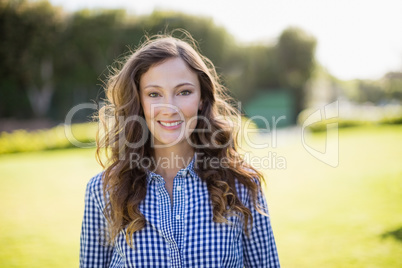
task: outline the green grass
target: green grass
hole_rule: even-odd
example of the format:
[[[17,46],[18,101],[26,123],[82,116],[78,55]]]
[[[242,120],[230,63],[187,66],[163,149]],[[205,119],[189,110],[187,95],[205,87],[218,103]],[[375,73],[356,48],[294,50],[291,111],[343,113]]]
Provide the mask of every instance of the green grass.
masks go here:
[[[390,126],[350,128],[340,130],[339,151],[339,166],[335,168],[329,166],[314,158],[303,148],[299,139],[292,141],[288,145],[270,149],[286,159],[286,169],[273,169],[265,170],[268,184],[267,195],[280,258],[283,267],[402,267],[402,242],[390,236],[384,237],[383,234],[402,227],[402,145],[401,140],[402,126]],[[94,159],[94,149],[68,149],[66,150],[0,155],[0,267],[78,267],[79,239],[85,188],[86,182],[101,169]],[[317,146],[321,146],[325,140],[325,133],[318,133],[307,140]],[[267,155],[267,149],[254,151],[254,155],[261,156]]]
[[[335,168],[329,166],[316,159],[307,152],[297,140],[288,146],[274,149],[280,155],[287,159],[287,170],[272,169],[265,171],[268,184],[267,194],[282,267],[402,267],[402,242],[391,237],[383,238],[382,234],[402,227],[402,142],[402,126],[383,126],[379,128],[374,127],[342,129],[339,133],[339,166]],[[313,135],[315,145],[324,145],[325,133]]]
[[[67,150],[26,153],[0,156],[0,248],[0,267],[78,267],[80,223],[82,218],[85,187],[87,180],[101,170],[94,159],[94,150],[82,149],[67,149]]]

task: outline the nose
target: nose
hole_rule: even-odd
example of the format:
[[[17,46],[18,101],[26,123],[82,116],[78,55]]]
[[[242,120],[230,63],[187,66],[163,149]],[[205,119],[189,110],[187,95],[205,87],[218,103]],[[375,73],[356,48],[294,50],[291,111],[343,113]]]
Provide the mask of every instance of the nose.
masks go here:
[[[160,110],[161,108],[161,113],[165,115],[169,115],[178,113],[178,107],[171,104],[161,104]]]
[[[170,115],[174,114],[179,113],[179,109],[175,104],[174,99],[171,97],[167,97],[169,98],[165,98],[164,102],[159,105],[161,105],[160,107],[162,114],[166,115]]]

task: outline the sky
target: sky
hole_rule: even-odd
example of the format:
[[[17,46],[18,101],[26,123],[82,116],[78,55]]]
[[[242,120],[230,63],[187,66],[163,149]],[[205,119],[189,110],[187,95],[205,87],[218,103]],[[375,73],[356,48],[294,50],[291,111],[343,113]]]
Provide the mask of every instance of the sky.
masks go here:
[[[84,8],[123,8],[132,14],[150,14],[154,9],[165,10],[176,10],[191,14],[212,17],[215,23],[226,28],[240,43],[263,42],[274,42],[283,30],[290,26],[298,26],[317,39],[317,47],[316,56],[319,62],[333,75],[343,80],[356,79],[379,79],[386,73],[390,71],[402,71],[402,0],[396,0],[241,0],[205,0],[201,1],[181,0],[70,0],[49,0],[54,5],[61,6],[67,11],[74,11]]]

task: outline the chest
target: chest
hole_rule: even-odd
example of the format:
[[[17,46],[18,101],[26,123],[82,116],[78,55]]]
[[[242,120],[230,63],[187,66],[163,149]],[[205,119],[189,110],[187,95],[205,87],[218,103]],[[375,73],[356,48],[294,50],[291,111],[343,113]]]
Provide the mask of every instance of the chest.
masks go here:
[[[234,216],[229,218],[230,223],[214,223],[213,218],[212,206],[206,185],[202,183],[175,180],[172,189],[172,200],[164,185],[154,185],[148,189],[146,199],[140,204],[140,209],[146,219],[146,227],[133,234],[134,248],[130,248],[125,241],[125,232],[121,233],[116,242],[116,256],[124,262],[126,267],[144,267],[143,263],[149,263],[151,267],[242,267],[242,224],[240,219]]]

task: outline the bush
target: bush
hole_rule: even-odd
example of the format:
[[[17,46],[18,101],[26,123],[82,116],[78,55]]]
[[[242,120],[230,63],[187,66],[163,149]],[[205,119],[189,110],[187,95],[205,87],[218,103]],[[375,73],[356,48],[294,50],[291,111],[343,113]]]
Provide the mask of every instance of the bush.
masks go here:
[[[398,105],[388,105],[390,106],[379,107],[375,106],[363,107],[353,107],[352,109],[349,107],[346,109],[339,108],[339,117],[333,118],[326,120],[322,120],[306,127],[309,131],[316,132],[324,131],[327,129],[327,125],[331,123],[337,123],[339,128],[353,127],[357,126],[378,125],[398,124],[402,124],[402,107]],[[302,126],[303,124],[310,115],[317,111],[312,109],[306,109],[299,114],[298,119],[298,124]]]
[[[3,132],[0,135],[0,154],[5,154],[21,152],[26,152],[59,149],[76,147],[71,141],[76,141],[90,145],[90,143],[94,142],[97,128],[97,123],[91,123],[85,123],[69,125],[60,125],[50,129],[33,131],[20,130],[16,130],[11,133]],[[72,135],[66,136],[70,129]]]

